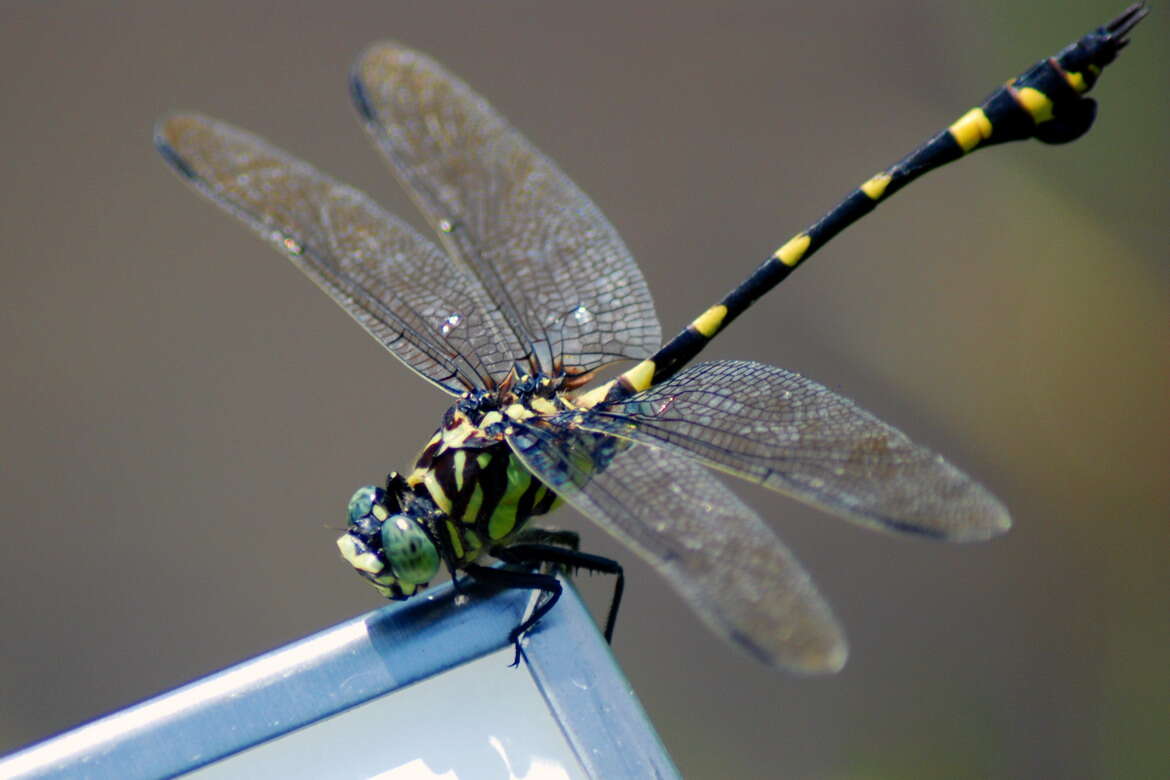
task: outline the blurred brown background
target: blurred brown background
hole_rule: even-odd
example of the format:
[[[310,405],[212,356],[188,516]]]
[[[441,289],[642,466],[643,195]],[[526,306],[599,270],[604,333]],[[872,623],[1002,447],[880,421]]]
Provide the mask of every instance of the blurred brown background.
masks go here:
[[[486,95],[600,204],[642,263],[669,335],[862,179],[893,161],[1008,77],[1121,11],[1122,1],[1016,2],[418,3],[5,3],[0,11],[2,354],[0,393],[0,578],[0,750],[6,751],[378,606],[378,598],[338,560],[332,543],[351,489],[407,465],[439,419],[445,400],[396,363],[287,263],[181,185],[150,148],[151,122],[171,108],[197,108],[257,132],[416,218],[357,127],[345,90],[344,73],[359,48],[377,37],[394,37],[430,52]],[[917,184],[839,240],[718,340],[706,356],[751,358],[795,369],[841,391],[980,477],[1012,510],[1018,526],[1003,540],[965,548],[866,533],[762,490],[741,491],[777,527],[817,578],[851,635],[853,658],[836,679],[799,680],[770,672],[715,640],[652,573],[570,510],[557,520],[582,530],[588,549],[628,560],[631,586],[614,650],[678,764],[688,777],[1130,777],[1170,775],[1164,740],[1170,723],[1167,443],[1167,8],[1158,6],[1095,92],[1104,105],[1095,131],[1070,147],[1019,145],[981,153]]]

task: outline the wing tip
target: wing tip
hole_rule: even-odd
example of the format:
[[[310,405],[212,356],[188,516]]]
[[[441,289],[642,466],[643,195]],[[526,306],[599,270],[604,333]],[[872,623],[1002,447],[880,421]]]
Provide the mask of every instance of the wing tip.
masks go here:
[[[181,133],[183,126],[203,119],[199,115],[185,112],[171,112],[157,120],[153,128],[153,144],[162,157],[175,171],[188,180],[196,181],[201,180],[199,176],[183,157],[176,147],[178,137]]]
[[[802,676],[817,676],[832,675],[841,672],[847,662],[849,654],[847,643],[842,638],[833,644],[821,649],[811,649],[797,658],[785,660],[785,664],[789,670]]]
[[[980,489],[977,495],[972,498],[967,511],[963,513],[961,519],[945,537],[948,541],[961,542],[977,542],[989,540],[1007,533],[1013,527],[1013,520],[1006,506],[986,490]]]
[[[835,674],[840,672],[847,663],[849,652],[847,643],[842,639],[841,641],[818,657],[813,659],[814,663],[801,667],[814,674]]]
[[[803,676],[819,676],[839,673],[847,663],[849,652],[848,644],[835,622],[822,627],[822,631],[808,637],[804,642],[794,645],[789,641],[782,642],[777,648],[771,649],[766,648],[739,631],[730,632],[729,637],[733,644],[742,649],[765,665]]]
[[[956,543],[962,543],[986,541],[1004,534],[1012,528],[1013,522],[1008,508],[988,490],[972,480],[947,463],[955,478],[946,489],[917,494],[913,492],[898,495],[882,512],[842,512],[834,507],[826,507],[860,524],[888,531]]]
[[[406,62],[421,60],[432,64],[432,59],[422,52],[393,39],[387,39],[373,42],[361,50],[354,62],[351,72],[355,77],[365,72],[367,68],[379,65],[395,65]]]
[[[377,121],[377,113],[367,92],[361,70],[362,61],[360,59],[351,71],[349,78],[350,93],[354,106],[365,123],[369,124]]]
[[[425,57],[422,53],[393,40],[384,40],[371,43],[360,52],[349,72],[349,85],[350,93],[356,109],[367,124],[378,122],[378,113],[375,102],[370,95],[367,83],[371,81],[371,70]]]

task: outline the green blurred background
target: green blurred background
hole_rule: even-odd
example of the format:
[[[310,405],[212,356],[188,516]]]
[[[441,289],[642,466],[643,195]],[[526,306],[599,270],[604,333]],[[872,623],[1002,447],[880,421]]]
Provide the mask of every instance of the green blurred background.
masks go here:
[[[373,38],[393,37],[430,52],[482,91],[595,199],[624,236],[646,273],[667,333],[673,333],[787,237],[1003,81],[1121,11],[1121,2],[1030,2],[412,3],[5,3],[0,10],[2,356],[0,466],[4,542],[0,551],[0,751],[6,751],[378,606],[378,598],[338,560],[332,543],[351,489],[408,464],[437,422],[446,401],[400,366],[284,261],[180,185],[149,145],[153,119],[172,108],[195,108],[257,131],[419,222],[356,126],[343,81],[352,57]],[[802,372],[842,392],[977,475],[1014,511],[1015,531],[991,544],[961,547],[867,533],[762,490],[741,490],[808,565],[849,631],[854,655],[839,677],[803,681],[771,672],[712,638],[657,577],[570,510],[557,520],[583,531],[587,549],[627,559],[631,586],[614,650],[679,766],[688,777],[1168,777],[1170,670],[1168,503],[1167,86],[1169,8],[1158,7],[1095,92],[1103,107],[1096,130],[1069,147],[1018,145],[981,153],[915,185],[844,236],[718,340],[706,357],[758,359]]]

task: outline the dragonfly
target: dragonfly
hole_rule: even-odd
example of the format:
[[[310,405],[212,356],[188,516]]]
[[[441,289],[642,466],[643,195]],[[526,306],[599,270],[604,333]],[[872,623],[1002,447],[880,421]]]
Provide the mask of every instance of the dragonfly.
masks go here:
[[[563,588],[556,574],[569,569],[612,574],[616,583],[603,633],[611,640],[625,581],[619,562],[580,551],[578,534],[529,523],[565,503],[577,509],[655,568],[713,631],[766,664],[803,673],[837,672],[848,656],[843,630],[809,575],[772,530],[716,475],[719,471],[778,491],[863,526],[954,541],[986,540],[1010,529],[1010,513],[993,495],[946,460],[824,386],[784,369],[739,359],[690,363],[717,334],[841,231],[918,177],[983,147],[1028,138],[1059,144],[1081,137],[1095,120],[1096,103],[1086,95],[1149,9],[1140,3],[1004,85],[899,162],[866,180],[817,222],[787,241],[736,287],[665,343],[646,280],[618,234],[590,199],[483,98],[431,57],[396,43],[374,44],[361,55],[349,76],[352,98],[364,127],[439,239],[434,243],[366,196],[246,131],[197,113],[171,114],[156,125],[155,146],[184,181],[243,222],[289,259],[393,355],[454,401],[409,471],[355,491],[338,546],[344,559],[385,598],[402,601],[419,593],[442,572],[536,593],[535,604],[509,635],[519,663],[523,638],[555,604]],[[598,371],[623,361],[634,364],[609,381],[598,380]]]

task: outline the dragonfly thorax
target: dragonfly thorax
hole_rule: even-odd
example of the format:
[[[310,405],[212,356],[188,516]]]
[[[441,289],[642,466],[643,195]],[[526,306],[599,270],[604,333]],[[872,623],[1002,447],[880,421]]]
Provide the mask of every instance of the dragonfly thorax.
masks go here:
[[[516,458],[506,440],[515,425],[537,417],[556,414],[571,407],[559,392],[557,383],[545,377],[524,377],[497,390],[467,392],[445,413],[442,424],[425,446],[408,476],[390,473],[385,488],[365,485],[349,501],[347,531],[337,542],[343,557],[384,596],[397,600],[408,598],[426,587],[441,563],[453,571],[477,560],[496,546],[506,546],[523,528],[530,517],[546,513],[558,504],[557,496]]]

